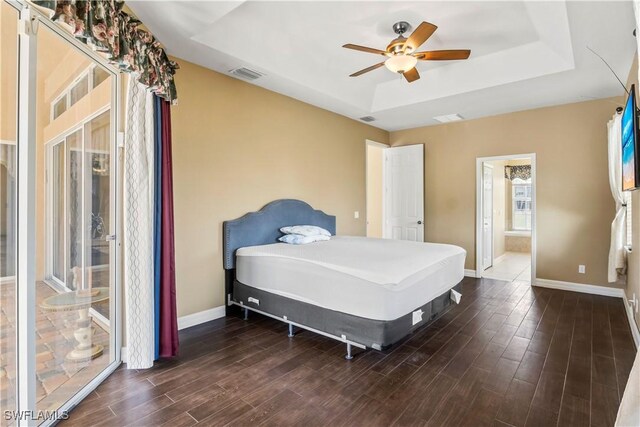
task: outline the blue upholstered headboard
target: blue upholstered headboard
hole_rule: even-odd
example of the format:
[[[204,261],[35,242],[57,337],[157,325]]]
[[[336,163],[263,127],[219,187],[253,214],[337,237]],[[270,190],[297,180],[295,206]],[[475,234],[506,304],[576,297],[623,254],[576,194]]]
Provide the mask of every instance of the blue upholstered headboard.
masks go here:
[[[313,225],[323,227],[335,235],[336,231],[336,218],[321,211],[315,210],[308,204],[300,200],[288,199],[283,199],[271,202],[263,207],[260,211],[248,213],[237,219],[223,222],[223,265],[226,270],[235,268],[235,253],[238,248],[249,246],[254,246],[277,243],[277,239],[283,235],[279,230],[281,227],[293,225]]]

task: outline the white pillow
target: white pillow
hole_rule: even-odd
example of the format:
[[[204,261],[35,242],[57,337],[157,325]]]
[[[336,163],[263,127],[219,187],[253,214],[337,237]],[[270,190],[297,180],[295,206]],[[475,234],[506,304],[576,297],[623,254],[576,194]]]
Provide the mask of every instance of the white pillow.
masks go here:
[[[320,235],[327,236],[331,236],[331,233],[327,230],[323,228],[317,226],[309,225],[298,225],[294,226],[281,227],[280,231],[286,234],[298,234],[304,236],[315,236]]]
[[[288,244],[299,245],[307,244],[319,241],[325,241],[330,240],[330,236],[323,235],[319,235],[305,236],[298,234],[287,234],[279,238],[279,241],[283,242]]]

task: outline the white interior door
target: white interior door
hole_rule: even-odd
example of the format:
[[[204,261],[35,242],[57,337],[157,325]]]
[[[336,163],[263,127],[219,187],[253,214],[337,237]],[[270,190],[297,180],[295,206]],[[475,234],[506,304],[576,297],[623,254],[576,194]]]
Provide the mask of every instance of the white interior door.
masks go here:
[[[483,165],[483,230],[483,270],[492,267],[493,257],[493,168],[491,164],[485,163]]]
[[[383,237],[402,240],[424,241],[424,163],[423,144],[384,149],[384,159],[385,207],[384,214],[385,220]]]

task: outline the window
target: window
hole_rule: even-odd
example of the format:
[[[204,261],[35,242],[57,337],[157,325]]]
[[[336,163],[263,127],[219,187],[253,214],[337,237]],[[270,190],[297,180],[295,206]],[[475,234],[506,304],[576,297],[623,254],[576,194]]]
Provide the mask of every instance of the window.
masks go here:
[[[512,189],[512,230],[531,231],[532,201],[532,188],[530,179],[525,181],[517,178],[513,180]]]
[[[96,65],[93,69],[93,79],[92,88],[95,88],[109,77],[109,73],[101,67],[97,66]]]
[[[54,101],[52,109],[52,118],[55,119],[57,118],[67,110],[67,97],[66,95],[55,101]]]
[[[54,120],[64,113],[68,109],[89,93],[93,89],[109,78],[110,74],[100,66],[93,65],[83,71],[80,77],[69,86],[63,90],[57,99],[52,102],[51,107],[51,120]]]
[[[69,92],[69,106],[73,106],[77,102],[86,95],[88,94],[89,90],[89,74],[85,74],[79,81],[72,86]]]

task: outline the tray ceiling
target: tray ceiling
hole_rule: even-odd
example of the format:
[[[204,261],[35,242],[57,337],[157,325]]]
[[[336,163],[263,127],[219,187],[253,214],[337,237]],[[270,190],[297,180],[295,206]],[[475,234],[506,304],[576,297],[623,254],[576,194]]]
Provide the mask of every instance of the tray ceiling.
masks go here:
[[[628,74],[635,50],[632,2],[524,2],[167,2],[131,1],[127,4],[164,44],[170,54],[226,74],[232,69],[246,67],[264,74],[254,84],[353,118],[372,115],[376,120],[371,124],[389,130],[435,124],[434,116],[456,113],[467,119],[551,105],[622,95],[623,89],[600,59],[587,50],[587,45],[604,56],[624,82]],[[468,61],[420,62],[418,66],[422,79],[410,84],[384,67],[357,78],[347,77],[351,73],[381,61],[378,56],[340,48],[347,42],[384,49],[394,35],[391,25],[402,19],[415,26],[424,19],[440,27],[420,50],[471,48],[472,54]]]

